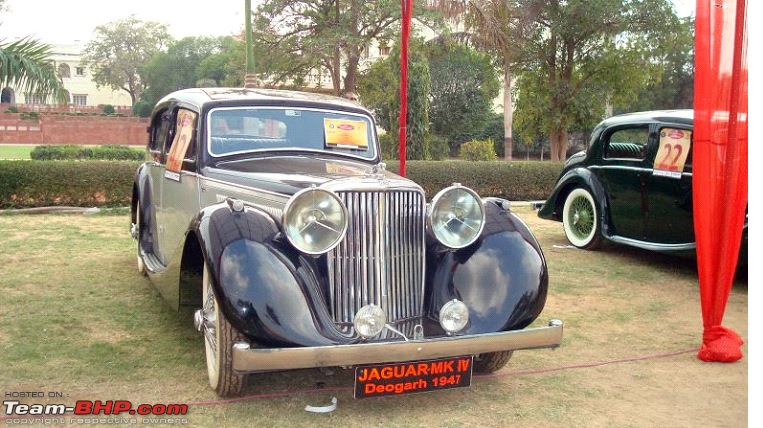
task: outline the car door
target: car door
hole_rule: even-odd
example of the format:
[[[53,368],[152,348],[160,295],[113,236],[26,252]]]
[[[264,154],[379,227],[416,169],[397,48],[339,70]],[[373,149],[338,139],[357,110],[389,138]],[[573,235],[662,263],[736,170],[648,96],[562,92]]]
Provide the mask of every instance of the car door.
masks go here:
[[[164,150],[172,129],[172,108],[166,108],[154,114],[152,119],[150,131],[149,154],[152,160],[147,164],[150,185],[148,186],[150,194],[146,195],[143,200],[146,202],[151,201],[146,208],[149,218],[147,222],[149,227],[146,251],[156,257],[161,264],[166,264],[162,251],[161,239],[163,228],[158,221],[161,216],[161,202],[162,183],[164,179],[165,163],[166,156]]]
[[[646,157],[649,138],[649,126],[645,124],[623,125],[606,130],[602,135],[601,140],[600,161],[596,173],[605,189],[607,195],[608,209],[608,235],[617,236],[640,240],[644,238],[645,224],[645,209],[642,197],[647,173]]]
[[[198,114],[194,111],[181,107],[177,107],[172,111],[170,131],[164,147],[164,162],[161,180],[161,200],[157,218],[160,245],[163,262],[168,265],[182,248],[187,230],[191,220],[200,211],[199,194],[199,181],[197,171],[197,138]]]
[[[654,138],[647,161],[651,169],[646,176],[646,184],[645,199],[647,208],[646,241],[661,244],[685,244],[694,242],[693,210],[692,199],[692,161],[691,157],[692,137],[692,129],[684,125],[676,125],[654,124]]]

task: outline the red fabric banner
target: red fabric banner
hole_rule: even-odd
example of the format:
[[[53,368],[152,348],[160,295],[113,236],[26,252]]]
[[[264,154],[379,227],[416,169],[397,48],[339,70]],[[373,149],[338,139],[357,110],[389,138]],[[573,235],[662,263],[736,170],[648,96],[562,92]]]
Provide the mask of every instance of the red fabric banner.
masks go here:
[[[693,205],[700,293],[704,327],[703,344],[697,357],[705,361],[733,362],[742,358],[741,347],[743,342],[737,333],[721,325],[736,268],[748,197],[748,125],[747,0],[697,0],[695,38],[694,139],[693,170]]]

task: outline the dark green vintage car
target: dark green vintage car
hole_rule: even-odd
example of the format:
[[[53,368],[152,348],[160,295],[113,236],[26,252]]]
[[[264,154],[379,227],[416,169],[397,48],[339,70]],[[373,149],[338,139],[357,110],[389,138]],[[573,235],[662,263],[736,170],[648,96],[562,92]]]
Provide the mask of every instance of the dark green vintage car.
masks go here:
[[[550,195],[538,213],[540,218],[562,221],[567,239],[577,248],[596,249],[603,243],[609,241],[649,250],[680,255],[693,255],[696,248],[694,233],[692,195],[692,150],[693,110],[672,110],[642,112],[614,116],[603,121],[593,130],[588,150],[574,154],[567,160]],[[747,261],[747,219],[745,221],[739,265]]]

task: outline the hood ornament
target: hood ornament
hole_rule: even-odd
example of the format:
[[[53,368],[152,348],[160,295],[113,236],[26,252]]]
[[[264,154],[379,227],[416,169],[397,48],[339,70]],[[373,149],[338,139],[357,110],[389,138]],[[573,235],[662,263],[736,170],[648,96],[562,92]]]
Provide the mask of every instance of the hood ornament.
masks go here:
[[[385,182],[386,182],[386,163],[382,162],[372,166],[370,171],[367,175],[372,178]]]

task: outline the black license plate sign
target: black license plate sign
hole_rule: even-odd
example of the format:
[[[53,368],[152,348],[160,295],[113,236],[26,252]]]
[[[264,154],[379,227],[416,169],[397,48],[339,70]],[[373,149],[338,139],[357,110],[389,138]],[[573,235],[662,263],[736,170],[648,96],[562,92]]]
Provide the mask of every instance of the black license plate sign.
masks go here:
[[[355,398],[379,397],[390,395],[398,395],[464,387],[468,387],[471,383],[473,360],[471,356],[465,356],[432,360],[360,366],[355,368],[355,387],[354,394]]]

